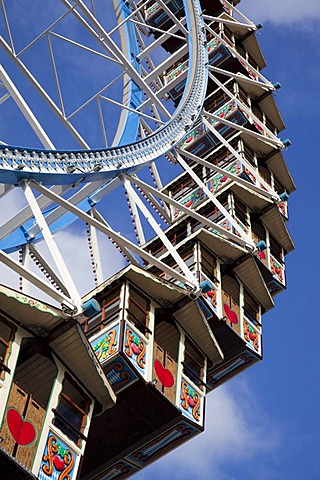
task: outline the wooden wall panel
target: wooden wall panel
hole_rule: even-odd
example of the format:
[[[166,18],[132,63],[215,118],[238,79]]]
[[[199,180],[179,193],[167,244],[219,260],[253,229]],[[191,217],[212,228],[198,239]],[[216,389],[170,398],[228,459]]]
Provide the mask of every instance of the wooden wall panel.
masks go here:
[[[42,427],[46,411],[30,397],[29,398],[26,414],[25,412],[25,419],[31,422],[34,427],[36,432],[36,436],[34,442],[29,446],[18,446],[17,450],[16,457],[20,462],[28,468],[31,469],[33,459],[36,452],[39,437]]]
[[[174,385],[170,388],[164,388],[164,393],[167,398],[173,403],[175,403],[176,387],[177,364],[177,363],[167,354],[166,353],[165,364],[165,368],[173,375],[174,381]]]

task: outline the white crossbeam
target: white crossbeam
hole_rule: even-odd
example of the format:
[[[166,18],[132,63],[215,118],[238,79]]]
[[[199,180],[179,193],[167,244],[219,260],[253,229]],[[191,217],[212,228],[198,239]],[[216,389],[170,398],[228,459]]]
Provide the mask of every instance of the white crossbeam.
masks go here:
[[[131,182],[137,185],[143,190],[151,193],[170,205],[186,214],[186,215],[195,219],[204,224],[203,225],[211,228],[215,230],[224,235],[228,235],[230,239],[236,242],[245,247],[247,246],[247,241],[234,234],[231,232],[227,232],[225,228],[224,228],[200,214],[196,211],[185,206],[162,192],[158,191],[135,176],[131,177],[127,175]]]
[[[192,284],[197,284],[197,280],[194,276],[181,257],[175,248],[174,248],[162,229],[150,213],[147,208],[139,197],[134,190],[130,182],[129,177],[123,176],[122,180],[124,185],[126,189],[134,200],[140,210],[148,222],[160,239],[170,254],[174,259],[181,270],[184,274],[187,280]]]
[[[274,91],[275,87],[271,84],[265,84],[264,82],[260,82],[254,79],[247,77],[240,73],[236,73],[222,69],[223,68],[216,67],[212,65],[209,65],[209,71],[210,71],[223,75],[230,77],[236,80],[240,80],[248,84],[254,85],[260,87],[265,90],[270,91]]]
[[[50,149],[55,149],[54,145],[36,117],[9,76],[2,65],[0,65],[0,78],[3,84],[11,96],[33,130],[41,142],[44,147]]]
[[[76,309],[73,301],[44,281],[37,275],[33,273],[27,268],[22,265],[17,261],[7,254],[0,249],[0,261],[7,266],[16,273],[24,278],[45,293],[55,300],[59,303],[66,306],[73,313]]]
[[[220,140],[233,155],[245,165],[252,175],[257,176],[257,173],[252,165],[242,157],[239,154],[229,143],[218,131],[204,116],[208,113],[203,111],[204,115],[202,118],[202,121],[211,132]],[[279,196],[263,178],[259,174],[259,179],[260,183],[266,190],[270,192],[274,195],[273,199],[276,201],[279,201]],[[231,122],[227,122],[233,127],[235,124]],[[223,120],[219,117],[216,117],[216,119]]]
[[[89,146],[81,136],[77,130],[64,117],[61,111],[40,84],[35,78],[22,61],[17,57],[3,38],[4,37],[0,37],[0,45],[17,66],[27,79],[33,87],[42,97],[52,110],[58,117],[67,130],[68,130],[77,141],[82,148],[89,148]],[[52,147],[45,147],[48,148]]]
[[[86,222],[91,224],[111,238],[121,246],[123,245],[134,253],[135,253],[152,265],[154,265],[162,271],[167,273],[182,283],[188,283],[193,290],[198,290],[198,282],[193,278],[191,282],[178,272],[150,254],[129,240],[125,238],[119,233],[108,227],[70,203],[50,190],[34,181],[31,181],[33,187],[41,193],[47,196],[54,202],[61,205],[67,210],[71,212]]]
[[[29,184],[25,181],[21,182],[22,189],[32,211],[36,221],[39,226],[47,246],[59,272],[66,288],[78,312],[81,312],[81,298],[60,252],[55,242],[48,226]]]
[[[131,212],[133,224],[135,226],[138,239],[140,245],[143,245],[145,242],[145,238],[139,214],[136,203],[132,197],[131,192],[129,189],[128,191],[126,187],[125,188]]]
[[[112,40],[110,36],[86,6],[82,0],[75,0],[78,7],[94,27],[94,30],[75,9],[71,12],[76,15],[78,19],[92,36],[105,48],[116,58],[121,62],[122,66],[131,77],[138,87],[148,95],[157,106],[167,118],[172,117],[160,100],[156,97],[154,93],[148,85],[144,81],[135,69],[131,63],[122,52],[116,43]],[[69,8],[73,7],[68,0],[60,0]]]
[[[218,34],[208,25],[206,25],[206,29],[217,39],[222,42],[225,47],[240,61],[244,63],[248,69],[249,69],[256,75],[266,84],[272,87],[272,85],[270,81],[266,78],[254,67],[245,59],[244,59],[242,55],[238,53],[238,51],[229,44],[223,37]]]
[[[252,239],[242,230],[240,226],[232,216],[215,196],[191,168],[179,154],[177,154],[177,159],[180,164],[184,170],[188,172],[188,173],[193,179],[200,188],[204,191],[207,196],[225,217],[229,221],[232,226],[242,239],[246,242],[246,246],[253,250],[255,247]]]
[[[203,18],[210,21],[215,22],[223,23],[227,25],[237,26],[246,28],[253,31],[257,30],[256,24],[255,26],[251,21],[250,24],[240,22],[235,19],[233,20],[228,19],[221,17],[215,17],[207,15],[203,15]]]
[[[261,129],[269,134],[269,138],[273,139],[278,145],[278,146],[282,147],[283,145],[281,141],[266,125],[261,122],[259,118],[254,114],[250,108],[249,108],[238,98],[221,82],[210,72],[209,73],[210,78],[219,86],[219,88],[226,93],[229,98],[235,101],[239,109],[245,111],[250,118],[259,125]]]
[[[235,129],[247,134],[248,135],[257,138],[257,139],[266,143],[270,145],[275,148],[283,148],[283,143],[278,138],[277,141],[272,138],[267,137],[257,132],[254,132],[243,126],[230,121],[224,118],[222,118],[214,114],[207,111],[203,111],[203,115],[209,118],[213,119],[217,121],[217,123],[221,123]]]

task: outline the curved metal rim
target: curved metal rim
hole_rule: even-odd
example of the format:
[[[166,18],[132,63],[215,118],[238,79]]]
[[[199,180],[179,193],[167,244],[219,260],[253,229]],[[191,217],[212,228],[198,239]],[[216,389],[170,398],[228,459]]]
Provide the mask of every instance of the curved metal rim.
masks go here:
[[[199,0],[184,0],[189,36],[189,70],[184,95],[178,107],[171,120],[145,139],[123,146],[104,149],[76,150],[58,150],[36,149],[13,146],[8,146],[0,149],[0,182],[8,184],[15,184],[22,180],[32,179],[47,184],[72,184],[79,181],[84,183],[94,181],[111,179],[124,172],[138,169],[151,162],[168,151],[182,140],[186,132],[195,122],[201,111],[206,92],[208,67],[207,61],[206,38]]]

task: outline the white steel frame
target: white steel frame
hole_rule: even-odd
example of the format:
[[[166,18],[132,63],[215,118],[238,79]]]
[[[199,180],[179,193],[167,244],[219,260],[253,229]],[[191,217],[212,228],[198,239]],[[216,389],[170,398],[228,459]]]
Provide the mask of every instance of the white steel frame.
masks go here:
[[[158,28],[149,28],[162,34],[147,46],[139,32],[142,49],[137,57],[140,61],[147,60],[154,70],[149,73],[143,68],[140,75],[110,36],[127,22],[131,22],[136,28],[144,26],[141,14],[145,2],[138,7],[114,29],[108,33],[82,0],[75,0],[74,6],[67,0],[61,0],[68,11],[17,54],[16,52],[4,6],[4,0],[0,0],[10,41],[0,38],[0,44],[34,88],[41,95],[82,147],[88,149],[88,144],[70,122],[73,117],[93,101],[97,101],[104,141],[108,144],[101,106],[101,100],[116,104],[124,110],[136,113],[140,118],[141,143],[97,152],[64,153],[62,157],[70,162],[75,170],[81,173],[80,180],[93,179],[95,172],[112,173],[111,179],[101,176],[97,183],[89,183],[70,196],[71,185],[48,187],[33,179],[22,179],[20,185],[27,200],[28,206],[0,227],[0,240],[6,237],[30,219],[35,218],[35,225],[28,230],[30,243],[22,249],[22,264],[0,250],[0,260],[23,278],[21,286],[25,292],[29,281],[62,305],[71,314],[79,314],[82,310],[81,299],[74,282],[50,231],[50,225],[68,212],[87,223],[96,278],[96,282],[102,282],[103,276],[97,234],[97,229],[114,242],[127,260],[136,265],[141,265],[141,260],[160,269],[190,290],[190,294],[195,297],[201,294],[199,283],[163,230],[162,222],[173,223],[170,212],[170,205],[224,236],[250,253],[254,253],[257,249],[252,240],[188,164],[187,159],[225,176],[231,180],[276,203],[280,201],[279,196],[261,177],[256,169],[237,152],[210,121],[210,119],[251,135],[276,149],[285,147],[282,142],[213,74],[221,74],[259,86],[264,91],[272,91],[276,88],[208,25],[203,25],[197,0],[184,0],[193,15],[189,32],[186,27],[186,18],[178,20],[162,0],[157,0],[173,22],[173,26],[166,32]],[[66,116],[60,81],[49,36],[54,36],[107,59],[123,67],[123,73],[119,75],[72,113]],[[197,211],[189,208],[164,193],[161,176],[154,161],[162,154],[181,166],[232,226],[234,233],[204,217]],[[218,139],[259,181],[255,185],[179,147],[181,141],[194,124],[199,116],[207,130],[211,131]],[[189,68],[186,92],[176,112],[171,115],[160,97],[172,88],[173,84],[164,86],[161,77],[162,72],[188,50],[185,44],[177,53],[156,66],[150,55],[169,36],[191,42],[193,49],[189,55]],[[136,229],[139,245],[114,230],[94,205],[121,184],[127,193],[133,224]],[[246,115],[259,125],[268,136],[257,133],[202,109],[207,78],[211,78]],[[47,40],[60,106],[56,105],[19,57],[44,35]],[[206,30],[219,40],[237,58],[255,73],[257,80],[208,65],[206,52]],[[146,93],[147,99],[136,109],[107,97],[104,93],[107,89],[128,75]],[[52,31],[53,27],[69,14],[74,15],[107,54],[99,52]],[[0,80],[27,119],[45,148],[54,149],[53,144],[5,70],[0,66]],[[147,240],[142,223],[146,220],[181,270],[176,270],[149,253],[144,246]],[[233,24],[255,31],[257,27],[226,0],[225,3],[241,20],[202,16],[206,21]],[[33,154],[0,148],[0,168],[17,163],[18,159],[33,161]],[[61,154],[43,152],[35,155],[38,162],[48,162],[50,168],[65,174],[69,173],[67,167],[57,167],[61,162]],[[55,269],[39,252],[31,240],[41,232],[50,252]],[[28,266],[28,253],[40,263],[49,283],[31,272]],[[154,186],[139,178],[135,172],[144,164],[149,164]],[[90,199],[91,207],[87,213],[77,206],[86,199]],[[42,211],[50,205],[58,207],[45,216]],[[154,135],[148,119],[158,126]],[[157,220],[151,212],[151,208],[161,218]],[[22,171],[30,172],[22,162]],[[185,37],[176,34],[180,29]],[[36,166],[31,166],[31,172],[36,171]],[[42,165],[38,174],[46,169]],[[5,187],[3,193],[7,192],[10,187]],[[37,198],[32,190],[40,194]],[[151,82],[155,90],[150,87]]]

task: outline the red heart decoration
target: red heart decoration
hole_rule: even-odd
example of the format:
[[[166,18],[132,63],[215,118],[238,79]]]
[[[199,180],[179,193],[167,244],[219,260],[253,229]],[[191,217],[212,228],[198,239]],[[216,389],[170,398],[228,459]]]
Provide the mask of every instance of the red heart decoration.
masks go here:
[[[132,346],[132,350],[135,355],[137,355],[141,352],[140,351],[139,347],[135,344],[133,342]]]
[[[163,386],[167,388],[171,388],[174,384],[174,378],[171,372],[163,367],[163,365],[158,360],[154,360],[154,365],[155,371],[159,379]]]
[[[20,445],[27,445],[31,444],[34,440],[36,436],[35,429],[31,422],[25,421],[19,412],[14,408],[10,408],[7,413],[7,422],[10,432],[16,443]]]
[[[225,304],[223,305],[224,311],[227,317],[232,324],[237,324],[238,322],[238,317],[236,313],[232,310],[231,310],[227,304]]]
[[[53,459],[53,463],[57,471],[63,471],[65,469],[65,465],[64,461],[59,457],[60,456],[54,455]]]
[[[250,332],[249,331],[249,336],[250,340],[254,341],[256,337],[255,334],[254,334]]]

